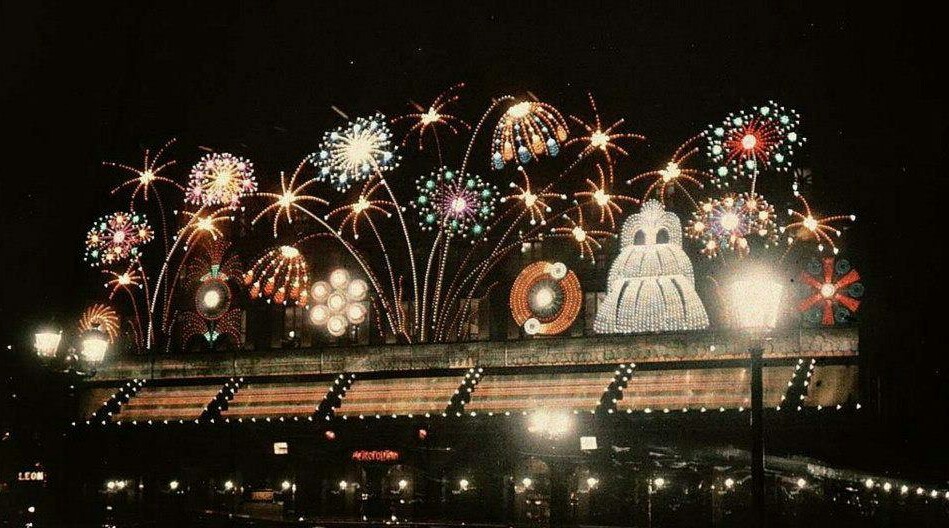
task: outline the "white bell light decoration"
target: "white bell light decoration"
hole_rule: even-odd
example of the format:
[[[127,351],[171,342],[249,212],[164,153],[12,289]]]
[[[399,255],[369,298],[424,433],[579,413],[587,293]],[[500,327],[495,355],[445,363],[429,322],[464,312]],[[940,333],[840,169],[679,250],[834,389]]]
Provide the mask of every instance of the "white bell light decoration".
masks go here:
[[[610,270],[606,297],[597,314],[594,326],[596,333],[646,333],[704,329],[710,324],[703,304],[695,289],[692,263],[682,248],[682,230],[680,220],[674,213],[666,211],[661,203],[650,199],[642,207],[640,212],[629,217],[624,224],[621,239],[621,251]]]

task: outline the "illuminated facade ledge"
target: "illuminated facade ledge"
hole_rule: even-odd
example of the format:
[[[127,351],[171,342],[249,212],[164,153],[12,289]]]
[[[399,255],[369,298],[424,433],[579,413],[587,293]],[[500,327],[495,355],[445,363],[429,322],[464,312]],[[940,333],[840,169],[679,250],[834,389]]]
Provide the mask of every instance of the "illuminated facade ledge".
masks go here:
[[[101,366],[91,382],[97,384],[136,378],[151,379],[193,379],[238,376],[268,377],[273,376],[330,375],[346,372],[418,371],[478,366],[487,368],[510,367],[597,365],[628,363],[714,362],[747,359],[750,340],[747,336],[708,331],[639,335],[548,338],[490,342],[482,341],[448,344],[333,347],[197,355],[145,356],[126,357]],[[858,329],[854,327],[806,328],[776,334],[765,350],[765,359],[818,358],[855,358],[858,354]]]

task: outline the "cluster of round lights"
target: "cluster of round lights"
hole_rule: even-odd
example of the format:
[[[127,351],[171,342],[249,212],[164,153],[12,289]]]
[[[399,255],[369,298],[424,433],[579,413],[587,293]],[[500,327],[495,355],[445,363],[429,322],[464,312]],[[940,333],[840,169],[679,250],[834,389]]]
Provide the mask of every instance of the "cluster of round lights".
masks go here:
[[[118,212],[102,216],[86,234],[86,243],[85,260],[93,266],[104,266],[120,262],[140,256],[140,246],[150,241],[154,236],[154,232],[147,222],[145,216],[139,213],[125,212]]]
[[[420,218],[419,225],[424,230],[442,230],[449,235],[459,235],[465,238],[470,236],[474,240],[484,235],[488,229],[487,222],[494,216],[498,192],[493,184],[486,183],[480,176],[461,173],[442,166],[430,175],[416,180],[418,196],[412,203],[419,213]]]
[[[311,322],[315,325],[324,327],[334,337],[342,336],[346,331],[349,325],[358,325],[365,321],[368,311],[366,303],[369,287],[363,279],[353,278],[347,269],[339,268],[330,273],[328,280],[315,282],[311,289],[310,295],[314,304],[310,309],[309,315]]]

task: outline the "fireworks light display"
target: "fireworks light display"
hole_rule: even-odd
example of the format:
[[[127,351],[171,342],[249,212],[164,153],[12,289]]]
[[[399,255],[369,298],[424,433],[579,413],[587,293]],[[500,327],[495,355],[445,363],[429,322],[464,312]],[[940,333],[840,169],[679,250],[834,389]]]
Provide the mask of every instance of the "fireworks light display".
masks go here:
[[[533,101],[522,101],[514,104],[509,107],[498,122],[493,132],[491,160],[493,168],[497,170],[503,169],[507,164],[514,162],[523,165],[543,155],[555,157],[559,154],[562,143],[568,139],[568,126],[561,114],[553,107],[545,103]]]
[[[730,250],[744,256],[750,252],[749,237],[758,237],[764,241],[766,247],[775,244],[777,237],[774,208],[760,195],[750,193],[739,194],[729,194],[721,199],[713,199],[701,203],[698,211],[694,212],[687,231],[688,237],[701,241],[702,247],[701,252],[710,258],[718,255],[721,250]]]
[[[801,117],[796,112],[771,101],[768,104],[729,114],[722,123],[710,126],[706,134],[708,141],[707,154],[713,166],[712,181],[717,187],[726,187],[741,176],[756,179],[761,170],[785,171],[789,169],[796,148],[802,146],[805,140],[797,131]]]
[[[402,148],[406,146],[411,137],[418,136],[418,150],[424,150],[424,141],[428,131],[435,142],[440,156],[441,149],[439,135],[439,129],[444,129],[452,135],[457,135],[464,131],[471,131],[470,125],[460,118],[450,114],[446,113],[446,107],[458,101],[459,97],[457,92],[464,87],[464,83],[460,83],[440,93],[427,108],[415,103],[411,103],[416,112],[392,119],[393,124],[403,121],[408,121],[412,123],[401,144]]]
[[[425,178],[420,178],[417,182],[418,197],[413,202],[419,213],[420,226],[425,230],[439,229],[450,235],[456,235],[476,237],[481,236],[487,228],[487,223],[494,214],[497,200],[497,190],[492,184],[488,184],[478,176],[456,172],[444,166]]]
[[[538,268],[568,257],[573,247],[583,268],[619,252],[648,253],[633,240],[623,240],[620,248],[604,242],[617,237],[617,227],[628,215],[676,215],[667,209],[674,205],[688,220],[685,233],[701,254],[768,257],[781,232],[800,251],[835,246],[841,233],[835,224],[855,217],[815,215],[802,196],[803,212],[783,207],[809,182],[796,177],[783,187],[794,194],[779,195],[793,156],[803,144],[798,113],[772,102],[734,113],[684,142],[652,171],[637,171],[629,149],[646,138],[623,129],[623,117],[604,121],[595,99],[588,93],[589,119],[569,115],[576,132],[572,136],[560,110],[535,98],[495,97],[478,119],[462,118],[455,110],[462,85],[458,83],[426,105],[411,104],[415,111],[390,121],[404,126],[401,147],[417,141],[410,164],[414,179],[398,173],[402,161],[388,121],[382,113],[349,119],[325,134],[318,150],[303,157],[291,173],[274,170],[259,192],[251,162],[228,153],[204,155],[188,174],[174,176],[175,161],[163,159],[173,142],[145,155],[141,166],[109,163],[135,177],[120,183],[113,192],[130,191],[130,212],[104,216],[87,235],[86,260],[103,271],[110,297],[132,312],[128,319],[140,350],[170,339],[177,313],[184,328],[212,338],[227,331],[240,341],[240,325],[224,330],[240,313],[236,296],[244,294],[228,278],[242,277],[249,297],[281,305],[307,307],[315,321],[333,336],[368,317],[370,304],[380,331],[406,343],[464,340],[479,305],[510,285],[497,269],[517,253],[540,250]],[[317,290],[330,282],[317,282],[312,293],[303,251],[340,258],[349,276],[358,276],[368,295],[351,314],[333,309]],[[234,235],[254,237],[253,227],[267,219],[267,234],[281,239],[281,245],[264,253],[245,274],[238,269],[215,276],[201,250],[232,241]],[[704,327],[708,322],[697,308],[684,320],[653,314],[659,304],[648,302],[606,326],[620,332]],[[681,225],[674,245],[669,230],[645,235],[660,255],[678,243],[677,262],[682,261]],[[190,282],[187,308],[174,291],[194,262],[201,264],[200,280]],[[535,306],[533,319],[528,332],[546,333],[548,321]],[[202,313],[202,295],[226,306],[222,313]],[[690,266],[670,275],[680,285],[692,284]],[[141,245],[157,237],[155,254],[142,260]],[[777,176],[768,180],[767,199],[756,187],[759,175]],[[145,220],[144,211],[159,219],[157,235]],[[563,149],[575,147],[576,156],[558,164]],[[591,277],[590,292],[604,292],[604,286]],[[634,195],[659,204],[640,208]],[[439,155],[433,168],[433,156],[418,153],[434,148]],[[579,267],[566,277],[587,277]],[[529,174],[524,166],[543,159]],[[220,321],[221,328],[208,328],[210,320]],[[782,218],[775,212],[774,203],[781,203]],[[715,279],[717,263],[706,276]],[[415,220],[405,218],[411,207]]]
[[[120,327],[120,316],[111,306],[97,303],[86,308],[83,312],[78,323],[78,329],[81,334],[92,330],[97,329],[105,333],[110,343],[115,343],[119,335]]]
[[[324,181],[329,182],[340,191],[344,191],[354,184],[393,169],[399,164],[395,146],[392,142],[392,133],[384,116],[378,113],[371,117],[360,117],[349,123],[325,134],[323,141],[318,151],[309,158],[318,169],[319,177]]]
[[[604,127],[592,94],[587,94],[594,117],[593,122],[588,122],[578,117],[572,115],[568,116],[585,131],[585,135],[576,136],[565,143],[566,148],[576,144],[583,145],[583,149],[578,154],[581,159],[597,152],[602,153],[608,164],[612,165],[612,154],[618,154],[628,157],[630,153],[616,142],[623,140],[632,140],[645,141],[646,137],[640,134],[619,132],[616,130],[625,123],[625,119],[619,119],[609,126]]]
[[[105,266],[126,261],[140,255],[140,246],[152,240],[155,235],[143,214],[129,212],[116,212],[100,218],[87,233],[85,259],[93,266]]]
[[[643,201],[648,200],[654,193],[661,203],[665,204],[667,198],[676,192],[680,192],[686,196],[691,204],[697,208],[698,205],[686,185],[691,185],[700,190],[705,188],[702,179],[706,177],[705,171],[684,166],[700,149],[694,144],[703,136],[699,135],[689,139],[676,150],[671,159],[662,169],[646,172],[638,175],[626,182],[629,186],[640,181],[652,181],[643,193]]]
[[[263,298],[276,304],[285,304],[292,303],[302,307],[307,304],[309,281],[306,261],[301,252],[296,247],[285,245],[272,249],[261,256],[244,276],[244,284],[249,287],[249,295],[251,299]]]
[[[841,231],[831,224],[837,222],[857,220],[855,215],[837,215],[826,217],[816,217],[812,212],[809,204],[803,196],[797,193],[797,197],[802,203],[804,209],[801,213],[793,209],[788,209],[788,213],[793,221],[781,228],[781,232],[787,235],[788,244],[792,245],[797,241],[816,241],[819,252],[823,252],[825,243],[830,246],[834,254],[839,253],[832,237],[841,235]]]
[[[548,202],[555,199],[565,200],[566,196],[561,194],[546,192],[538,192],[532,189],[530,179],[526,171],[523,167],[518,167],[519,172],[522,174],[524,181],[523,187],[512,181],[509,185],[512,189],[516,189],[516,193],[501,198],[499,202],[504,203],[509,200],[518,200],[526,213],[530,215],[530,225],[535,225],[539,222],[542,225],[546,225],[545,213],[549,213],[553,211]]]
[[[844,259],[836,260],[832,257],[825,257],[821,261],[813,260],[801,274],[800,279],[811,291],[798,306],[798,310],[804,313],[805,319],[812,323],[819,323],[826,326],[847,322],[857,311],[860,305],[859,298],[863,296],[864,290],[859,273]]]
[[[241,198],[256,191],[258,185],[253,175],[254,171],[253,164],[246,159],[227,153],[214,153],[205,155],[199,162],[192,167],[186,193],[186,200],[194,204],[206,206],[223,205],[235,206]]]
[[[582,302],[582,292],[579,281],[575,274],[562,263],[541,262],[532,263],[523,269],[515,280],[511,290],[509,301],[512,315],[517,323],[529,335],[555,335],[567,330],[573,323],[579,313]]]

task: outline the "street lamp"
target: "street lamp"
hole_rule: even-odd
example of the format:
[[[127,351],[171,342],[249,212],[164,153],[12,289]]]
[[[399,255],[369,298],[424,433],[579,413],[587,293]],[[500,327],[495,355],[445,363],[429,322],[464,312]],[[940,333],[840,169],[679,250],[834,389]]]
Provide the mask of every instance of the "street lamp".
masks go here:
[[[34,333],[34,347],[37,354],[42,360],[50,360],[56,357],[62,338],[62,332],[48,329],[44,329]]]
[[[728,291],[731,313],[739,329],[755,338],[750,347],[751,387],[751,417],[752,439],[751,466],[754,526],[764,526],[764,455],[763,432],[763,401],[762,364],[763,348],[761,339],[776,326],[783,290],[783,286],[767,273],[753,272],[745,275],[731,284]]]
[[[82,335],[80,345],[80,354],[85,361],[90,364],[96,365],[102,362],[105,356],[109,343],[108,336],[101,330],[97,328],[93,328]]]

